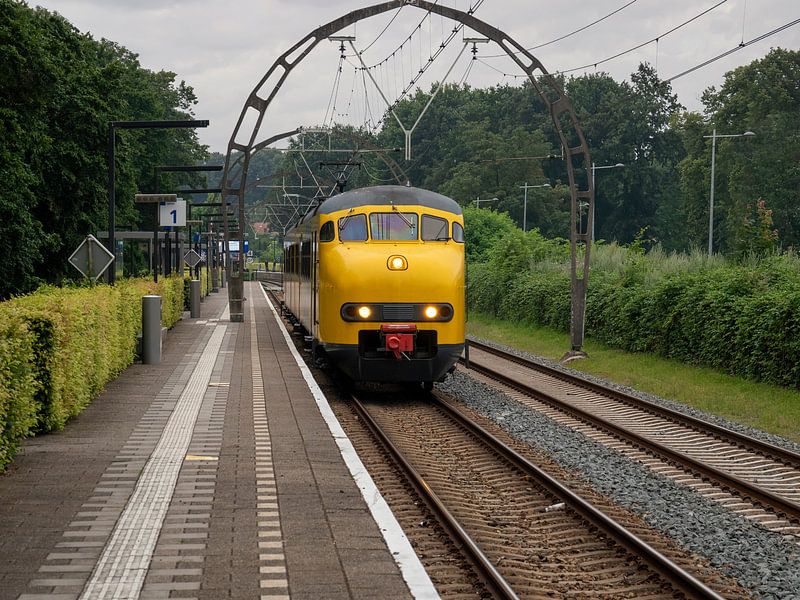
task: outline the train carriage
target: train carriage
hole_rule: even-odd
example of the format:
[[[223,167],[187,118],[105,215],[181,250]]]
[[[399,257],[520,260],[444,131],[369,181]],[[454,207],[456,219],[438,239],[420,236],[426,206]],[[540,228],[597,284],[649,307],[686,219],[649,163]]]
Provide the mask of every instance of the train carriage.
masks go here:
[[[405,186],[378,186],[349,191],[327,199],[301,219],[284,237],[284,303],[312,338],[316,351],[324,354],[354,380],[388,382],[423,382],[427,387],[450,372],[463,351],[465,323],[465,263],[463,217],[461,208],[454,200],[430,191]]]

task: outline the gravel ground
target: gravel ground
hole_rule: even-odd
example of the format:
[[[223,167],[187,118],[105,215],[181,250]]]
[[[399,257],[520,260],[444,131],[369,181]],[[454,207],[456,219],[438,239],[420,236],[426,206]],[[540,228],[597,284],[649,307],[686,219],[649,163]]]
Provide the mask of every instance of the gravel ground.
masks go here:
[[[497,423],[514,437],[550,454],[563,467],[580,472],[596,489],[642,516],[653,526],[675,538],[686,548],[708,558],[714,565],[735,578],[758,598],[771,599],[800,599],[800,546],[778,534],[767,531],[707,500],[697,493],[649,470],[645,467],[522,405],[507,396],[460,373],[455,373],[437,387],[461,400]]]
[[[622,385],[585,373],[566,367],[558,362],[547,359],[476,337],[471,337],[475,340],[528,359],[534,362],[550,367],[593,383],[604,385],[616,390],[627,393],[636,397],[709,422],[798,453],[800,453],[800,444],[782,437],[727,420],[675,401],[663,398]]]

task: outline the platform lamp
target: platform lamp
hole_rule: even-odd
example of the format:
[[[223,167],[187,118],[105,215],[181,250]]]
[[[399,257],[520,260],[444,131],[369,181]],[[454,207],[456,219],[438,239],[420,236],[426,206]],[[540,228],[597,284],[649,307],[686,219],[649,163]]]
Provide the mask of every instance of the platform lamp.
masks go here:
[[[592,224],[591,233],[591,242],[595,241],[595,211],[597,197],[595,183],[595,171],[597,170],[617,168],[625,168],[624,164],[622,162],[611,165],[596,166],[594,162],[591,167],[592,173],[592,189],[594,192],[595,200],[592,204],[592,211],[591,220]]]
[[[745,137],[750,138],[757,135],[751,131],[746,131],[741,134],[730,134],[718,135],[714,127],[711,136],[703,136],[704,139],[712,138],[711,173],[709,211],[709,224],[708,247],[708,256],[711,257],[713,253],[713,233],[714,203],[715,181],[715,165],[716,143],[716,138],[730,138]]]
[[[548,183],[538,185],[530,185],[529,186],[527,182],[519,188],[524,189],[524,196],[523,219],[523,232],[527,232],[527,205],[528,189],[543,188],[549,188],[552,186]]]

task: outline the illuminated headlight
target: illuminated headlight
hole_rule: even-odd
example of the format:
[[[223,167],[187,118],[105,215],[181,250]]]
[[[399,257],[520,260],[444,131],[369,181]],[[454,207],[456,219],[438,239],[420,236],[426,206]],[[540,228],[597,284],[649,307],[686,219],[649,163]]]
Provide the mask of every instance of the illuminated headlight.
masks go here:
[[[438,308],[434,306],[427,306],[424,310],[424,314],[426,318],[430,319],[434,319],[438,316],[439,312]]]
[[[372,312],[370,308],[367,306],[362,306],[357,309],[357,311],[359,316],[363,319],[367,319],[371,316]]]
[[[393,255],[395,256],[390,256],[387,262],[387,267],[391,270],[397,271],[406,270],[408,266],[407,260],[403,256],[397,255]]]

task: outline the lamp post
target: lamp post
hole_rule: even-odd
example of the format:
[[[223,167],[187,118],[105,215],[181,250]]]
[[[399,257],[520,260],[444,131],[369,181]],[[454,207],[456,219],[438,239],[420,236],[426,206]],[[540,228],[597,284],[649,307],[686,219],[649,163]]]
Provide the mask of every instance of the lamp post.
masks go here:
[[[709,213],[709,225],[708,248],[708,254],[710,258],[713,253],[713,228],[714,206],[715,178],[715,167],[716,139],[720,138],[753,137],[757,134],[751,131],[746,131],[741,134],[730,134],[718,135],[714,127],[711,136],[702,136],[707,139],[711,137],[712,141],[711,174],[710,190]]]
[[[541,188],[549,188],[552,186],[548,183],[537,185],[530,185],[526,182],[523,186],[520,186],[520,189],[524,189],[524,196],[523,219],[523,232],[526,232],[527,222],[527,195],[528,189]]]
[[[489,199],[480,199],[478,196],[476,199],[476,208],[480,208],[480,203],[483,202],[495,202],[499,200],[500,199],[496,197]]]
[[[591,220],[592,224],[591,231],[591,241],[595,242],[595,209],[597,197],[595,183],[595,170],[618,168],[623,168],[626,166],[622,163],[618,163],[611,165],[596,166],[593,161],[591,168],[592,172],[592,189],[595,193],[595,200],[592,204],[592,209]]]

